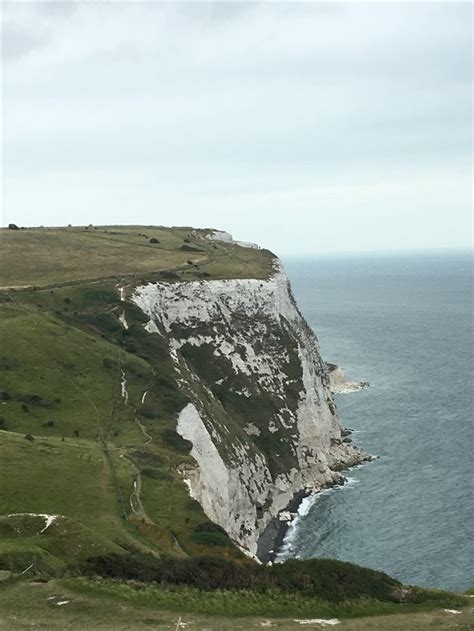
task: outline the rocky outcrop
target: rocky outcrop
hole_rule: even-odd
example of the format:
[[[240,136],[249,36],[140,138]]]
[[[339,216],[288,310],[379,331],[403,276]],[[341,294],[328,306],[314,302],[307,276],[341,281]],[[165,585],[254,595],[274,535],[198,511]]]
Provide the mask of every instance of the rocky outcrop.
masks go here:
[[[136,287],[131,299],[149,318],[146,329],[167,339],[181,389],[189,401],[177,418],[177,431],[193,445],[191,453],[196,465],[181,467],[182,476],[193,498],[199,501],[209,518],[224,528],[235,542],[249,554],[256,556],[260,534],[297,498],[335,483],[340,479],[340,471],[367,458],[366,454],[343,442],[337,410],[331,392],[329,370],[321,358],[316,337],[299,312],[287,278],[279,263],[275,259],[275,271],[267,280],[247,279],[207,280],[187,282],[156,282]]]
[[[223,242],[241,246],[242,247],[256,249],[261,249],[257,244],[243,241],[234,240],[231,234],[227,232],[218,230],[211,230],[204,233],[204,237],[210,240],[215,241],[221,241]],[[195,236],[203,237],[203,231],[194,231]]]
[[[330,389],[333,394],[340,394],[358,391],[369,387],[369,383],[365,381],[350,381],[348,380],[339,366],[331,363],[327,363],[327,367],[329,375]]]

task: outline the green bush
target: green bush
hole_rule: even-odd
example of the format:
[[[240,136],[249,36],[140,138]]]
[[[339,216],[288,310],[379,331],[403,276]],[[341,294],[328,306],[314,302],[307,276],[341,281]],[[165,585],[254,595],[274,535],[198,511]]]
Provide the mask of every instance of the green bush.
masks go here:
[[[165,430],[160,433],[163,440],[168,446],[172,448],[179,453],[185,454],[189,454],[192,448],[192,442],[187,440],[182,437],[176,432],[172,430]]]
[[[195,527],[192,533],[191,537],[194,542],[201,545],[210,546],[233,547],[233,545],[224,529],[212,522],[204,522]]]
[[[340,561],[327,559],[293,560],[271,566],[263,566],[248,562],[240,563],[217,557],[197,557],[182,559],[161,557],[157,559],[151,555],[137,554],[128,556],[113,554],[90,559],[79,569],[86,575],[99,575],[105,578],[114,578],[174,585],[185,585],[203,590],[224,589],[242,590],[250,588],[261,593],[277,589],[289,594],[300,594],[306,597],[317,597],[333,603],[339,603],[349,599],[375,598],[380,601],[396,601],[395,590],[401,586],[399,582],[383,573]],[[203,536],[222,536],[218,545],[222,545],[223,536],[218,526],[208,522],[197,527],[194,532]],[[420,590],[421,598],[425,592]]]

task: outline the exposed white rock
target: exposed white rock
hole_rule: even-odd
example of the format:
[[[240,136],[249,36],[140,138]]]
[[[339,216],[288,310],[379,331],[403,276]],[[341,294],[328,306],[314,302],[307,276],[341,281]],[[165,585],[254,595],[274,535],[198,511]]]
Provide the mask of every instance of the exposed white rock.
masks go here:
[[[235,244],[243,247],[257,249],[261,247],[254,243],[239,241],[234,240],[231,234],[224,231],[214,230],[206,234],[206,238],[210,240],[222,241],[223,242]]]
[[[239,459],[232,466],[224,462],[204,422],[195,406],[190,403],[179,414],[177,428],[182,437],[191,441],[193,445],[191,453],[199,466],[187,469],[184,478],[190,490],[190,495],[201,504],[206,514],[219,524],[224,524],[230,537],[243,546],[246,540],[245,531],[252,532],[255,528],[255,517],[253,511],[249,511],[249,495],[256,500],[264,500],[266,486],[271,483],[271,478],[261,457],[252,461],[244,457]],[[256,540],[253,546],[244,546],[252,555],[256,555]],[[247,484],[242,484],[242,477],[246,480]]]
[[[361,382],[349,381],[344,374],[340,367],[334,364],[327,364],[329,372],[330,386],[331,392],[334,394],[340,394],[354,392],[365,389],[369,386],[368,382]]]
[[[318,624],[322,626],[334,626],[340,624],[340,620],[335,618],[331,619],[325,619],[315,618],[313,619],[302,619],[304,620],[295,619],[294,622],[303,625],[309,625]]]
[[[121,381],[121,393],[122,397],[124,400],[125,404],[128,404],[128,397],[127,382],[125,373],[123,369],[121,371],[122,378]]]
[[[288,511],[281,511],[278,516],[279,520],[282,521],[287,521],[287,522],[292,520],[292,514]]]
[[[243,428],[246,434],[250,436],[254,435],[258,437],[261,433],[261,432],[258,427],[251,423],[249,423]]]
[[[61,515],[50,514],[30,513],[14,513],[7,516],[10,517],[21,517],[25,516],[30,517],[40,517],[45,520],[45,524],[43,528],[39,532],[40,535],[47,530],[57,519],[61,517]]]
[[[120,322],[125,330],[128,330],[129,326],[127,321],[126,319],[125,312],[121,312],[121,313],[118,318]]]
[[[296,493],[317,491],[338,481],[340,469],[356,464],[366,456],[341,440],[341,428],[329,384],[327,364],[320,357],[317,339],[297,308],[287,278],[277,262],[274,273],[268,280],[250,279],[207,280],[175,283],[157,282],[136,287],[130,299],[151,319],[145,328],[150,332],[165,335],[169,341],[170,353],[179,374],[178,382],[191,401],[179,414],[177,431],[193,444],[192,453],[197,465],[182,472],[193,497],[199,502],[210,519],[222,526],[236,543],[252,555],[256,554],[258,537],[269,522],[285,509]],[[219,398],[223,391],[232,397],[249,412],[244,420],[232,416],[233,408],[227,411]],[[185,357],[197,354],[208,358],[205,373],[193,369]],[[268,449],[265,443],[270,440],[277,448]]]

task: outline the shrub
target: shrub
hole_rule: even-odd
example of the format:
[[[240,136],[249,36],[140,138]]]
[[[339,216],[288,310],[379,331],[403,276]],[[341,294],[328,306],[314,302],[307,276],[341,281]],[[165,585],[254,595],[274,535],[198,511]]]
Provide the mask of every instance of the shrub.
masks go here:
[[[148,419],[152,419],[157,417],[157,415],[150,409],[146,407],[140,407],[137,411],[137,413],[140,417]]]
[[[44,405],[44,402],[42,397],[38,395],[34,394],[22,394],[17,397],[18,399],[19,400],[32,405],[37,406]]]
[[[169,446],[179,453],[185,454],[189,454],[193,446],[191,441],[185,439],[176,432],[172,430],[165,430],[161,432],[161,436],[164,442]]]
[[[186,585],[203,590],[224,589],[241,590],[250,588],[256,592],[269,593],[276,589],[288,594],[299,594],[308,597],[318,597],[330,602],[335,603],[350,599],[376,599],[387,602],[395,602],[394,593],[402,584],[384,573],[353,565],[349,563],[328,559],[293,560],[271,566],[261,566],[247,561],[242,563],[216,557],[195,557],[183,559],[161,557],[157,559],[151,555],[138,553],[131,555],[114,554],[88,559],[80,568],[84,574],[106,577],[174,585]],[[221,534],[219,527],[208,522],[197,527],[195,531],[205,534]],[[420,590],[416,595],[418,602],[429,599],[425,590]]]
[[[173,479],[172,475],[165,471],[161,471],[157,469],[147,467],[141,470],[142,475],[149,478],[163,480],[168,481],[172,481]]]
[[[208,546],[234,547],[224,529],[212,522],[204,522],[195,527],[191,536],[191,537],[197,544]]]
[[[186,509],[194,512],[201,513],[202,513],[202,508],[198,501],[195,500],[191,498],[189,498],[186,503]]]
[[[149,242],[153,244],[159,244],[160,242],[157,238],[153,237],[149,239]]]
[[[24,437],[24,439],[31,441],[34,441],[34,437],[30,434],[26,434]]]
[[[100,313],[95,315],[89,315],[84,318],[85,322],[101,332],[110,335],[115,335],[122,332],[122,327],[118,320],[110,313]]]
[[[165,464],[165,460],[157,454],[150,451],[144,451],[136,450],[130,453],[133,460],[137,466],[142,467],[149,466],[154,468],[162,466]]]
[[[179,280],[180,278],[179,274],[175,272],[164,270],[163,270],[159,272],[160,277],[163,278],[170,280]]]

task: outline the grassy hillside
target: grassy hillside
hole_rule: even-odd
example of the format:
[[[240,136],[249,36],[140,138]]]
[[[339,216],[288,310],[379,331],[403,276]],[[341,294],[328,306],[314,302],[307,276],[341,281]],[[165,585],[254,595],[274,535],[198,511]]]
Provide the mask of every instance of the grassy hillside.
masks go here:
[[[381,573],[331,561],[320,564],[294,562],[271,569],[260,568],[241,553],[218,526],[209,521],[197,502],[191,499],[179,473],[179,466],[191,462],[190,444],[175,433],[176,415],[188,402],[179,388],[164,337],[143,331],[143,312],[121,298],[143,279],[158,279],[171,282],[211,278],[266,277],[271,273],[273,256],[268,252],[211,241],[189,228],[135,227],[0,230],[0,567],[8,578],[0,586],[0,604],[8,616],[8,628],[16,628],[11,613],[16,603],[31,599],[34,619],[45,620],[54,612],[50,628],[62,628],[65,619],[53,596],[64,593],[74,602],[67,628],[79,628],[88,610],[107,621],[112,602],[140,607],[210,614],[282,616],[291,611],[319,614],[361,615],[396,611],[405,606],[396,602],[399,583]],[[411,608],[465,603],[457,597],[417,592],[420,603],[411,602]],[[228,590],[220,593],[208,588],[220,576]],[[33,577],[50,583],[18,583]],[[146,580],[148,584],[131,587],[129,581]],[[130,610],[130,620],[138,620],[141,614]],[[224,566],[213,565],[215,558],[229,562]]]

